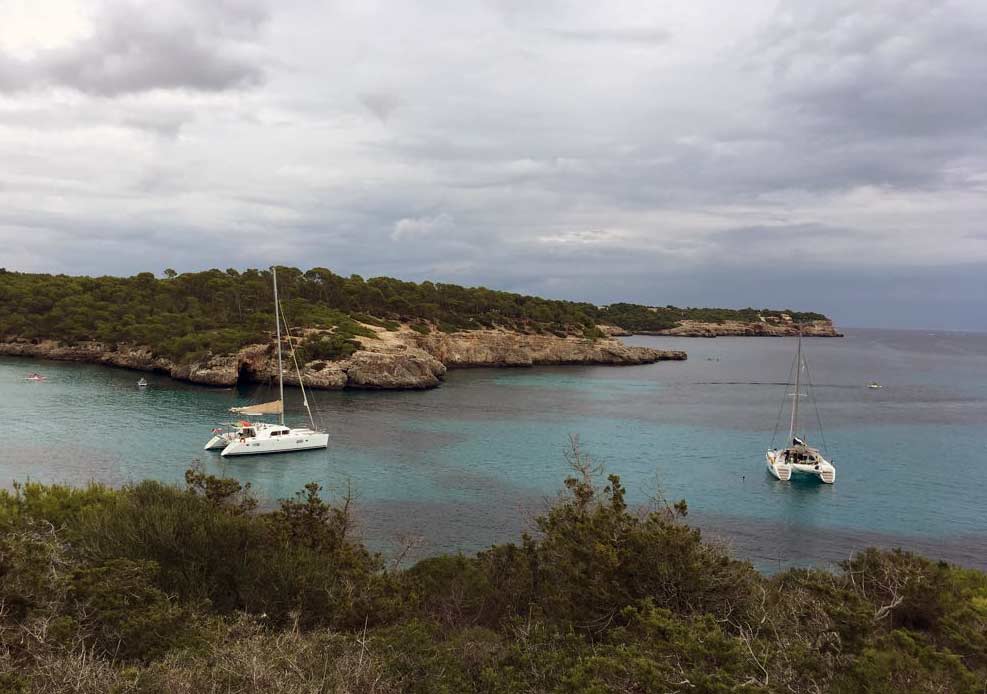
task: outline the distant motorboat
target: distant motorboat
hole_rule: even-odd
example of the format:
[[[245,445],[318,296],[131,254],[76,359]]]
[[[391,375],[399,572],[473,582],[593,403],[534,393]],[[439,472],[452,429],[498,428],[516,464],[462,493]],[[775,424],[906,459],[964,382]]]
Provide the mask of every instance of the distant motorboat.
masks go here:
[[[143,388],[147,387],[148,386],[148,382],[143,377],[138,380],[137,385],[138,387]]]
[[[830,461],[826,460],[819,450],[808,445],[804,437],[799,435],[799,401],[805,394],[801,393],[801,371],[806,368],[802,350],[802,333],[799,327],[797,353],[795,365],[795,390],[790,395],[793,400],[787,446],[780,450],[771,447],[766,453],[767,467],[772,476],[782,481],[790,480],[794,473],[814,476],[824,483],[831,484],[835,483],[836,468]]]
[[[38,382],[42,382],[46,381],[46,377],[45,377],[38,373],[34,372],[27,375],[24,380],[27,381]]]
[[[883,386],[877,382],[872,382],[867,385],[867,388],[872,389],[881,389]]]

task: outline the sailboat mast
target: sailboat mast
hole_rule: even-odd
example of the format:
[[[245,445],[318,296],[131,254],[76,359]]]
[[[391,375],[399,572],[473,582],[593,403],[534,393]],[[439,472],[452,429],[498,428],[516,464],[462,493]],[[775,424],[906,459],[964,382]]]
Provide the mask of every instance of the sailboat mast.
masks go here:
[[[277,352],[277,361],[279,381],[279,398],[281,402],[280,415],[279,421],[282,426],[284,425],[284,402],[283,379],[281,332],[279,308],[278,290],[276,274],[276,267],[272,265],[272,273],[275,309]]]
[[[798,329],[798,341],[796,367],[796,376],[794,401],[791,418],[789,439],[791,440],[797,435],[798,417],[800,394],[800,376],[802,368],[801,348],[802,344],[802,338],[801,327],[799,324]]]

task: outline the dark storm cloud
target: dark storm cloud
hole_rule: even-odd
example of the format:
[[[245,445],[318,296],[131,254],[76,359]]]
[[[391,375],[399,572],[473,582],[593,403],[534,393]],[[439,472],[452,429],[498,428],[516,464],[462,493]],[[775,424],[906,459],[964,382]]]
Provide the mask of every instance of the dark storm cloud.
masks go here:
[[[16,91],[47,86],[64,87],[99,96],[113,96],[159,89],[186,89],[204,91],[218,91],[261,83],[263,72],[248,44],[257,34],[266,15],[258,4],[243,2],[188,2],[172,8],[124,1],[108,3],[95,15],[90,35],[66,46],[41,51],[31,59],[17,59],[0,54],[0,91]]]

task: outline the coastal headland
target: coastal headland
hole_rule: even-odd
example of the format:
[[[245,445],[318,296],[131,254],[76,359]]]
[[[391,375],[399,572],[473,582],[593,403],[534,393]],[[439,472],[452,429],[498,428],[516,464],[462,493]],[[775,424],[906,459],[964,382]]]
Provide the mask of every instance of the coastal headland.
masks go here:
[[[605,326],[607,334],[613,336],[628,336],[633,334],[707,338],[733,336],[750,337],[795,337],[800,330],[805,337],[844,337],[828,318],[799,322],[769,317],[760,317],[754,320],[726,320],[719,322],[683,320],[669,328],[628,330],[614,326]]]
[[[541,365],[635,365],[688,358],[684,351],[667,351],[626,345],[617,339],[546,335],[529,335],[502,329],[487,329],[464,332],[422,334],[403,325],[393,330],[375,326],[365,326],[374,336],[359,335],[353,339],[361,346],[344,359],[307,361],[301,369],[306,386],[319,389],[425,389],[439,386],[448,368],[491,367],[521,367]],[[270,343],[246,345],[232,354],[210,355],[200,361],[181,363],[163,356],[156,356],[148,346],[103,343],[92,341],[64,345],[52,340],[31,341],[23,340],[0,342],[0,354],[66,361],[74,361],[164,373],[176,379],[204,385],[231,386],[241,382],[267,382],[276,378],[273,338]],[[297,373],[289,364],[285,369],[285,384],[298,385]],[[298,346],[319,332],[308,330],[290,339]]]
[[[714,337],[720,335],[795,335],[800,324],[805,335],[839,336],[830,319],[820,313],[773,309],[684,308],[621,303],[606,305],[548,299],[488,289],[429,282],[408,282],[386,277],[341,276],[325,268],[277,268],[285,347],[292,348],[306,384],[323,389],[423,389],[438,386],[449,368],[555,365],[632,365],[686,359],[686,353],[626,345],[617,337],[632,334]],[[93,363],[162,373],[193,383],[228,386],[243,382],[266,382],[274,377],[274,299],[271,270],[210,270],[186,274],[167,269],[161,278],[147,271],[128,277],[92,277],[11,272],[0,268],[0,354]],[[299,381],[291,361],[285,367],[287,383]]]

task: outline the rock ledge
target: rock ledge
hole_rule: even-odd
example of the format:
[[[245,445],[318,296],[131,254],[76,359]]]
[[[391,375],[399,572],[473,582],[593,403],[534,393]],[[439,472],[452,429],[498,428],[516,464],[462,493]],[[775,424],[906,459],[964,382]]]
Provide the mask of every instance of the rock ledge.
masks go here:
[[[440,384],[448,368],[591,364],[614,365],[646,364],[666,360],[685,360],[685,352],[660,350],[626,345],[614,338],[589,339],[526,334],[497,329],[445,333],[435,332],[423,335],[404,326],[394,332],[367,325],[377,334],[375,338],[359,338],[362,348],[345,360],[309,362],[303,371],[306,386],[318,389],[427,389]],[[0,354],[66,361],[74,361],[165,373],[176,379],[204,385],[231,386],[240,381],[267,382],[277,377],[272,345],[248,345],[234,354],[213,356],[202,362],[181,365],[155,355],[146,346],[89,342],[63,345],[55,341],[14,340],[0,343]],[[289,362],[285,367],[285,383],[297,385],[298,379]]]

